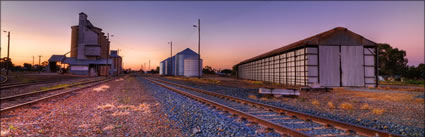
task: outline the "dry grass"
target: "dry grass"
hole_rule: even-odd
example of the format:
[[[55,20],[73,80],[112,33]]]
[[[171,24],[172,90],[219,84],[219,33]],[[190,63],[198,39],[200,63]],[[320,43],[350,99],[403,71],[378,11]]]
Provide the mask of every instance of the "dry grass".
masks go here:
[[[330,109],[335,109],[335,105],[331,102],[328,102],[327,104]]]
[[[313,100],[312,103],[313,105],[318,106],[320,105],[319,101],[315,100]]]
[[[243,80],[246,82],[252,84],[258,85],[262,85],[263,83],[263,81],[259,81],[247,80]]]
[[[258,99],[257,96],[251,94],[251,95],[248,96],[248,98],[253,99]]]
[[[376,109],[372,109],[372,113],[376,115],[380,115],[384,113],[384,109],[380,109],[374,108]]]
[[[364,104],[362,105],[361,105],[360,109],[365,110],[369,110],[370,108],[368,104]]]
[[[266,97],[261,97],[260,100],[265,101],[270,100]]]
[[[349,110],[353,109],[353,105],[349,103],[344,103],[340,104],[340,106],[341,109]]]
[[[168,76],[165,78],[177,80],[189,81],[202,83],[209,84],[218,84],[222,82],[219,80],[205,78],[197,79],[199,78],[189,77],[174,77]]]
[[[416,96],[411,94],[405,93],[389,93],[391,94],[384,92],[365,92],[349,90],[342,88],[334,88],[333,91],[337,94],[341,94],[338,96],[350,96],[354,97],[367,98],[373,100],[377,100],[393,102],[404,102],[406,101],[416,103],[424,103],[423,100],[424,99],[419,99],[415,97]]]

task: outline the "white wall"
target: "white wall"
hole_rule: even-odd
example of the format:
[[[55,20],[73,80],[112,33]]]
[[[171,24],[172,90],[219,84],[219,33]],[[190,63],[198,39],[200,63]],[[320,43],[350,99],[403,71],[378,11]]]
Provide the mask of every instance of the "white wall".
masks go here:
[[[363,46],[359,45],[361,46],[341,46],[341,60],[342,80],[342,86],[364,86],[364,80],[363,51]]]
[[[185,59],[184,62],[184,76],[189,77],[199,76],[199,60],[191,59]],[[201,66],[202,64],[202,59],[201,61]],[[202,72],[201,70],[201,74],[202,76]]]
[[[340,72],[339,53],[339,46],[332,46],[320,45],[319,48],[319,67],[320,73],[319,71],[320,77],[319,76],[320,82],[320,86],[328,86],[333,87],[340,86]]]

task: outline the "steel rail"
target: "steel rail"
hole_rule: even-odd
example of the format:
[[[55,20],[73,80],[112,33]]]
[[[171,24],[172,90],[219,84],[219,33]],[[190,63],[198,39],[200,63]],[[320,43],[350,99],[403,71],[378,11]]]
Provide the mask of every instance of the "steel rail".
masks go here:
[[[348,131],[354,132],[357,134],[367,136],[393,137],[399,137],[403,135],[401,135],[395,134],[384,131],[382,131],[371,128],[355,125],[345,122],[330,119],[316,116],[301,112],[299,112],[287,109],[274,106],[262,103],[252,101],[244,99],[226,95],[221,94],[201,89],[191,87],[162,80],[156,79],[155,80],[162,82],[179,87],[199,92],[205,94],[221,98],[225,98],[229,100],[236,101],[236,102],[249,104],[270,110],[271,111],[280,113],[285,114],[290,116],[294,116],[303,120],[307,121],[311,121],[323,124]]]
[[[239,116],[248,120],[273,129],[277,132],[283,134],[290,134],[291,136],[298,137],[309,137],[310,135],[294,130],[291,128],[281,125],[275,123],[265,119],[237,110],[222,104],[218,102],[214,101],[183,91],[166,85],[156,81],[155,80],[147,79],[149,81],[163,87],[171,90],[188,97],[200,102],[203,102],[212,105],[217,109],[225,111]]]
[[[118,78],[113,78],[98,80],[94,82],[90,82],[95,84],[86,83],[82,84],[78,84],[81,85],[86,85],[86,86],[75,89],[73,89],[69,91],[62,92],[55,94],[44,97],[34,100],[33,100],[26,102],[11,106],[10,107],[2,108],[0,110],[1,113],[14,109],[20,107],[24,106],[38,102],[48,99],[58,96],[73,92],[89,88],[103,83],[108,82],[112,80],[119,78],[117,77]],[[56,89],[54,90],[58,90],[60,89]]]
[[[88,84],[104,80],[106,79],[99,79],[101,80],[97,79],[99,80],[88,80],[79,82],[76,84],[74,84],[67,86],[56,88],[55,88],[44,90],[35,91],[26,93],[19,94],[5,97],[1,97],[0,100],[1,101],[11,99],[18,98],[20,97],[32,95],[41,93],[45,93],[58,90],[69,88],[82,85]]]
[[[28,82],[14,83],[6,84],[2,83],[0,87],[0,90],[6,89],[19,87],[24,86],[28,86],[36,84],[41,84],[50,83],[59,82],[61,81],[53,80],[46,80],[42,81],[34,81]],[[75,78],[68,78],[70,79],[65,79],[68,80],[77,79]]]

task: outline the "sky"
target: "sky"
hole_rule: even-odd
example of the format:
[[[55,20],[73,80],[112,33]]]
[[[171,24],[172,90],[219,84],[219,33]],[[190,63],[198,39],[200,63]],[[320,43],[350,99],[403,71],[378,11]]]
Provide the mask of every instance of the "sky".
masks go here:
[[[377,43],[387,43],[392,46],[407,51],[408,65],[417,65],[424,62],[424,1],[418,1],[398,2],[394,1],[372,2],[353,1],[349,2],[323,1],[314,2],[310,1],[297,2],[281,1],[233,1],[229,2],[221,1],[212,2],[204,1],[159,2],[139,1],[92,1],[88,2],[80,1],[20,1],[1,1],[1,31],[6,30],[11,32],[10,56],[15,64],[32,63],[34,55],[36,65],[38,61],[38,56],[42,56],[40,61],[46,61],[53,54],[63,54],[70,51],[71,31],[70,26],[78,25],[78,14],[82,12],[86,13],[90,21],[105,32],[115,36],[111,38],[111,49],[120,49],[119,53],[123,58],[124,68],[139,69],[145,63],[147,68],[150,60],[152,68],[159,66],[159,62],[170,56],[170,48],[169,41],[173,41],[173,54],[188,48],[198,52],[198,30],[192,26],[197,23],[197,19],[201,19],[201,57],[204,61],[203,66],[207,65],[217,69],[227,69],[244,60],[336,27],[344,27]],[[7,52],[7,35],[1,32],[1,57],[5,57]]]

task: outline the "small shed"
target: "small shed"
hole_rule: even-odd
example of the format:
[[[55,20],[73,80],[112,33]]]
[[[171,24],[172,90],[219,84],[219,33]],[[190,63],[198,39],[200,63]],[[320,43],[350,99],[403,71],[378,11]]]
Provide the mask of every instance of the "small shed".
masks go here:
[[[165,75],[182,76],[193,77],[197,76],[202,75],[202,69],[201,71],[202,65],[202,60],[203,59],[199,60],[199,55],[195,52],[192,50],[188,48],[186,48],[186,49],[180,52],[170,58],[170,57],[160,62],[160,75]],[[201,63],[201,65],[198,64]]]

